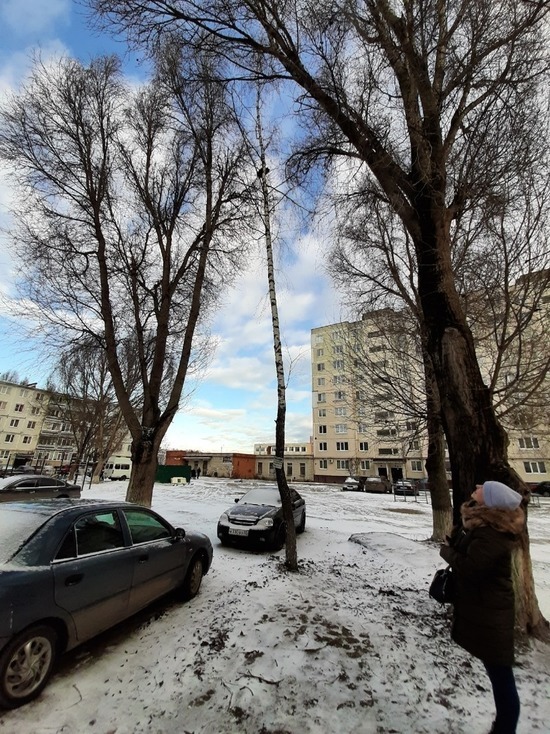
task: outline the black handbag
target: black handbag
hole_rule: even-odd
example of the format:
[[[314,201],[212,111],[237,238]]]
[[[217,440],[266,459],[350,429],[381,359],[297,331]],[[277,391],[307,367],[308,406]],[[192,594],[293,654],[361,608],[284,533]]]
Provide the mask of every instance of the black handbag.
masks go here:
[[[437,570],[429,587],[429,595],[441,604],[449,603],[453,603],[455,598],[455,582],[451,568],[449,565],[447,568]]]

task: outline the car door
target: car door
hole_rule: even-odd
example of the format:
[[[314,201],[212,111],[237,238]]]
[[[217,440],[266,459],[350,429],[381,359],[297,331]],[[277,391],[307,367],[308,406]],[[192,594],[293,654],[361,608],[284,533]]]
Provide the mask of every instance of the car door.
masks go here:
[[[27,499],[35,499],[37,496],[36,478],[30,477],[13,480],[1,493],[1,497],[2,501],[15,501]]]
[[[129,599],[134,563],[131,550],[125,543],[119,516],[116,510],[88,512],[78,518],[67,533],[53,564],[56,603],[71,614],[75,624],[78,640],[83,641],[114,625],[129,615]]]
[[[129,604],[132,613],[140,609],[178,586],[183,582],[192,550],[189,542],[185,539],[176,539],[172,528],[153,512],[140,508],[138,509],[123,509],[122,512],[128,526],[132,542],[133,576]]]

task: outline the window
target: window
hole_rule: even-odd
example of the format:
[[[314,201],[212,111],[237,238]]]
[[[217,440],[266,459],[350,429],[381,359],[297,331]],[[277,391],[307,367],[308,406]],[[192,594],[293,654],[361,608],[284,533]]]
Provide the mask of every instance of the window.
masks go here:
[[[32,439],[32,437],[28,436],[24,436],[23,439],[22,443],[24,444],[28,444],[31,443]]]
[[[316,350],[316,356],[319,357],[323,356],[324,354],[324,349],[322,348],[320,348]]]
[[[299,466],[299,473],[300,477],[305,477],[306,473],[306,467],[305,463],[300,463]]]
[[[382,332],[380,331],[371,331],[373,332],[368,332],[367,336],[370,338],[376,338],[382,336]]]
[[[347,414],[347,408],[345,407],[336,407],[335,410],[335,415],[338,416],[346,416]]]
[[[326,408],[322,408],[318,410],[318,416],[321,417],[326,417]]]
[[[347,384],[347,377],[343,375],[335,375],[333,379],[333,384],[337,385],[338,384]]]
[[[379,411],[375,412],[374,417],[375,421],[379,422],[394,418],[394,414],[393,412],[385,411]]]
[[[319,334],[318,334],[316,335],[315,336],[315,344],[321,344],[323,341],[323,336]]]
[[[287,468],[286,473],[288,477],[292,477],[293,467],[292,463],[287,463]]]
[[[350,460],[347,459],[343,460],[337,460],[337,469],[344,469],[349,470],[349,461]]]
[[[334,394],[334,399],[337,400],[344,400],[346,396],[346,395],[345,391],[336,391]]]
[[[8,443],[13,443],[14,439],[14,434],[6,434],[5,438],[5,442]]]
[[[411,463],[411,470],[415,472],[419,472],[422,471],[422,461],[420,460],[412,460]]]
[[[339,451],[348,451],[349,449],[349,442],[347,441],[340,441],[336,442],[336,450]]]
[[[340,360],[334,360],[333,363],[333,368],[337,370],[342,370],[344,367],[344,360],[338,359]]]
[[[301,452],[305,452],[304,453],[306,452],[306,447],[304,446],[301,447]]]
[[[416,422],[407,421],[406,424],[406,430],[411,432],[417,430],[418,426]]]
[[[419,440],[414,440],[410,442],[409,446],[410,450],[419,450],[420,446]]]
[[[530,462],[523,462],[524,466],[525,472],[529,474],[534,473],[538,473],[542,474],[546,473],[545,462],[539,461],[541,462],[534,461]]]
[[[317,396],[317,401],[320,402],[326,402],[326,393],[318,393]]]
[[[347,431],[347,424],[336,424],[335,429],[336,433],[346,433]]]
[[[19,424],[19,419],[11,419],[10,423],[10,427],[17,427]]]
[[[328,467],[328,463],[327,459],[323,459],[319,460],[319,468],[322,469],[327,469]]]
[[[360,469],[363,470],[369,470],[370,468],[370,460],[360,460]]]
[[[258,468],[257,470],[259,475],[262,475],[263,471],[263,462],[258,462]]]
[[[363,390],[357,390],[355,396],[357,400],[359,400],[363,401],[366,400],[366,392]]]
[[[319,450],[322,451],[327,451],[327,442],[320,442],[319,445]]]
[[[394,455],[398,454],[398,450],[397,448],[391,449],[393,448],[380,448],[377,453],[381,456],[385,456]]]
[[[6,385],[0,385],[0,394],[9,394],[11,391],[11,387],[10,387]]]
[[[383,345],[375,345],[369,348],[369,352],[379,352],[383,350]]]
[[[334,354],[342,354],[343,352],[343,346],[341,345],[335,345],[332,350]]]
[[[34,429],[36,426],[36,421],[28,421],[27,428],[32,429]]]
[[[539,442],[537,437],[531,436],[527,436],[518,438],[519,448],[528,449],[539,448]]]
[[[16,404],[14,409],[16,413],[17,412],[23,412],[24,408],[24,404]]]
[[[37,407],[33,407],[31,410],[31,414],[34,415],[39,415],[40,411],[41,410]]]
[[[376,434],[381,437],[386,437],[395,436],[397,432],[396,429],[392,429],[387,428],[383,429],[376,430]]]
[[[318,429],[319,434],[326,434],[327,432],[327,426],[325,425],[320,425],[319,424]]]
[[[366,423],[359,423],[358,426],[358,433],[367,433],[368,431],[368,427]]]
[[[5,401],[0,401],[0,409],[3,410],[7,408],[7,402]]]
[[[369,447],[369,446],[368,442],[366,442],[362,441],[364,442],[359,442],[359,450],[362,451],[368,451]]]
[[[117,514],[112,512],[90,514],[78,520],[65,538],[55,560],[60,560],[104,551],[124,546],[123,535],[118,520]]]
[[[323,363],[318,363],[317,366],[317,371],[324,371],[325,369],[325,364]]]
[[[156,517],[143,510],[125,510],[124,514],[129,527],[133,545],[173,537],[170,529]]]
[[[324,386],[325,384],[325,379],[324,377],[322,378],[318,378],[317,381],[317,385],[320,386]]]

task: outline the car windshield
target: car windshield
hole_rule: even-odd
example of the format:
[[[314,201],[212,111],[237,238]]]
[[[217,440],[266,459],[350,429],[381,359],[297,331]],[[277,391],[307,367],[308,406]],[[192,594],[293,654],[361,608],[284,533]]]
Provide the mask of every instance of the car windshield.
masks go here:
[[[19,481],[24,478],[25,475],[22,475],[21,473],[17,473],[0,479],[0,490],[5,488],[12,484],[15,481]],[[35,475],[30,475],[34,479],[35,479]]]
[[[0,563],[4,563],[10,560],[26,540],[31,535],[44,523],[45,519],[44,515],[40,513],[33,513],[29,508],[14,510],[5,505],[0,507],[0,537],[2,541],[0,545]]]
[[[251,490],[247,493],[239,500],[239,504],[252,504],[256,505],[279,506],[281,505],[279,490],[275,488],[269,488],[265,487]]]

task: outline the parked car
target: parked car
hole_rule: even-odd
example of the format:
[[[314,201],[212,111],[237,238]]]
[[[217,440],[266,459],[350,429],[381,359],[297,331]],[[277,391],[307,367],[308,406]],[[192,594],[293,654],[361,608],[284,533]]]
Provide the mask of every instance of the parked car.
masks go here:
[[[430,491],[429,483],[429,480],[426,478],[425,478],[418,480],[415,484],[416,490],[428,492]]]
[[[222,544],[243,544],[269,547],[277,550],[283,547],[286,537],[286,532],[280,495],[277,487],[266,486],[252,489],[240,498],[235,499],[236,505],[225,511],[220,517],[217,528],[217,536]],[[296,532],[301,533],[305,530],[306,520],[306,506],[305,501],[296,490],[290,488]]]
[[[402,480],[399,480],[393,484],[393,491],[394,495],[409,496],[417,496],[419,493],[418,489],[410,482]]]
[[[384,477],[380,476],[378,477],[366,477],[364,482],[362,491],[366,492],[385,493],[391,493],[391,483]]]
[[[532,493],[544,496],[546,497],[550,497],[550,481],[543,481],[538,484],[532,489]]]
[[[46,475],[24,474],[4,477],[0,481],[0,502],[23,500],[25,499],[34,500],[57,498],[80,498],[81,487],[61,479]]]
[[[177,589],[184,598],[192,598],[198,593],[203,575],[208,572],[212,559],[212,544],[206,535],[174,527],[152,510],[130,503],[93,500],[61,500],[36,502],[12,502],[0,506],[0,699],[0,705],[6,708],[17,708],[38,696],[48,681],[57,656],[123,620],[170,591]]]
[[[363,483],[362,478],[358,480],[350,476],[344,480],[342,487],[342,491],[363,491],[362,486]]]

